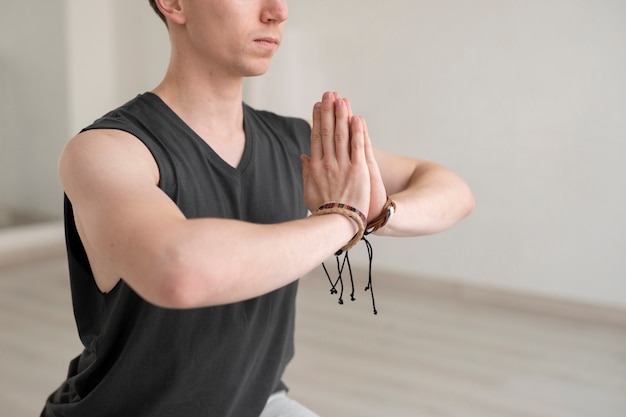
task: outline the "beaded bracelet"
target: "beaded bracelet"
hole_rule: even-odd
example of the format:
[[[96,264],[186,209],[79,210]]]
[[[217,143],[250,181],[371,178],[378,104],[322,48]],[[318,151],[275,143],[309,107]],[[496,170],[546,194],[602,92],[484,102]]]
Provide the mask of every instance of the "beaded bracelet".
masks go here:
[[[348,243],[334,254],[338,256],[352,248],[360,241],[364,234],[367,220],[362,212],[355,208],[346,204],[330,202],[320,206],[312,215],[337,214],[341,214],[354,220],[358,226],[358,231]]]

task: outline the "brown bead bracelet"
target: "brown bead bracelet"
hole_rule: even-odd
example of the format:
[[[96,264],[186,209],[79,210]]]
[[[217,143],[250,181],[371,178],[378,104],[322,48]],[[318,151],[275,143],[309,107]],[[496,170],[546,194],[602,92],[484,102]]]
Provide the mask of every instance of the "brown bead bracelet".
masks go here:
[[[368,235],[380,229],[386,225],[391,219],[395,213],[396,209],[396,205],[394,201],[387,195],[387,199],[380,213],[377,217],[367,224],[366,229],[363,235]]]
[[[358,243],[364,235],[367,221],[365,215],[359,210],[346,204],[330,202],[320,206],[312,215],[337,214],[341,214],[354,220],[358,226],[358,230],[351,240],[337,252],[334,254],[337,256],[344,252],[348,251]]]

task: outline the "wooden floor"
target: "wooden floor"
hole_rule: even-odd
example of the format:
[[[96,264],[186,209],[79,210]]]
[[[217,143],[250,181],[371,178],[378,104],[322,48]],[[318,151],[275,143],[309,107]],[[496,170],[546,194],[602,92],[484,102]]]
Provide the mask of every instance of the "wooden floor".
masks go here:
[[[370,295],[363,292],[364,276],[357,276],[357,300],[339,306],[321,269],[302,281],[299,297],[297,355],[286,376],[291,395],[326,417],[626,417],[626,326],[622,323],[601,323],[505,307],[493,303],[425,290],[419,281],[376,274],[374,278],[378,316],[372,315]],[[0,415],[10,417],[38,416],[45,398],[62,380],[69,360],[79,352],[80,347],[75,331],[70,302],[65,259],[56,257],[28,264],[0,267]]]

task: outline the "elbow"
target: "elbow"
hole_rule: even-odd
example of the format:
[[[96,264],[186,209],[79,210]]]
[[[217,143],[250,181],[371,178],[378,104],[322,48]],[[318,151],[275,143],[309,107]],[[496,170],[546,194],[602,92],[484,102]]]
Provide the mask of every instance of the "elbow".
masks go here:
[[[210,275],[184,257],[174,254],[161,264],[155,278],[145,292],[147,301],[162,308],[183,310],[214,305],[218,304],[219,292]]]
[[[227,293],[224,281],[215,279],[213,271],[202,270],[191,265],[187,264],[179,266],[168,274],[165,285],[162,286],[161,301],[163,307],[173,309],[189,309],[214,306],[226,303],[230,301],[225,295]]]
[[[446,201],[446,205],[441,207],[434,221],[435,226],[432,233],[438,233],[447,229],[453,226],[470,215],[474,211],[476,204],[474,194],[466,183],[461,182],[451,190],[454,190],[450,196]]]
[[[143,289],[139,288],[136,289],[137,293],[147,302],[159,308],[180,310],[193,308],[198,306],[198,299],[190,289],[184,275],[180,273],[172,273],[165,271],[160,271],[158,274],[152,275],[153,279]]]
[[[191,290],[187,277],[183,274],[179,272],[174,274],[164,274],[162,283],[159,287],[158,291],[152,299],[148,299],[148,301],[161,308],[181,310],[195,308],[200,306],[198,294]]]
[[[469,186],[465,185],[465,189],[466,188],[462,202],[462,216],[463,218],[468,216],[475,210],[476,204],[475,196]]]
[[[137,285],[136,292],[147,301],[159,307],[171,309],[189,309],[222,305],[241,300],[255,290],[244,284],[251,268],[246,263],[233,255],[225,256],[225,252],[218,249],[206,251],[206,246],[191,238],[179,239],[170,237],[146,248],[141,257],[142,261],[136,264],[135,276]]]
[[[448,201],[452,203],[453,210],[449,213],[454,217],[456,217],[456,221],[459,221],[470,215],[474,211],[476,204],[474,194],[467,182],[466,182],[456,174],[452,173],[452,177],[449,178]]]

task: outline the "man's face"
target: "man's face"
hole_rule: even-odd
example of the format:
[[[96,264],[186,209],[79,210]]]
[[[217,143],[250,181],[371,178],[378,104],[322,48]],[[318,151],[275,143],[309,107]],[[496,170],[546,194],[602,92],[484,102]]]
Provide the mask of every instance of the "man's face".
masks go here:
[[[186,18],[186,26],[193,53],[209,66],[211,71],[225,72],[234,76],[253,76],[263,74],[268,68],[271,58],[277,50],[282,38],[283,27],[288,15],[286,0],[182,0]]]

